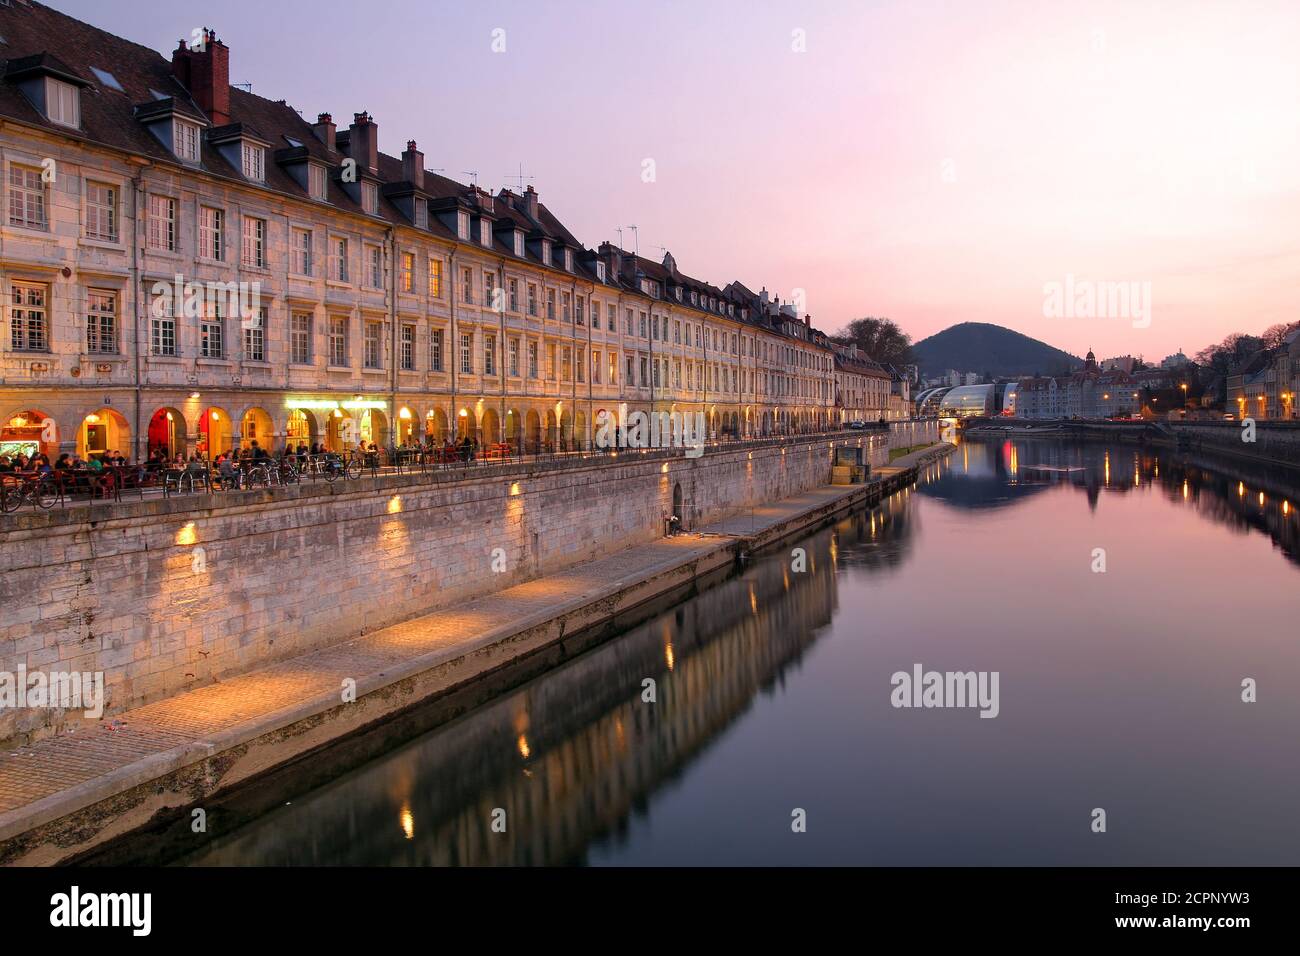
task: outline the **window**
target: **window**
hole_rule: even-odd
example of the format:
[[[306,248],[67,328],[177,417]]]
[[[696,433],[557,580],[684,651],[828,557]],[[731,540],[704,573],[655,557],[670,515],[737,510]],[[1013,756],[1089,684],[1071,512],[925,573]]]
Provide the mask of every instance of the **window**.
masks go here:
[[[586,324],[586,314],[585,310],[586,304],[585,296],[576,296],[575,315],[576,323],[581,326]]]
[[[311,162],[308,166],[308,189],[310,198],[321,201],[325,201],[327,194],[327,180],[325,167]]]
[[[457,235],[460,240],[467,240],[470,238],[470,214],[466,211],[459,211],[457,217]]]
[[[349,281],[348,252],[348,239],[340,237],[334,237],[331,241],[332,246],[330,260],[330,279],[344,283]]]
[[[500,311],[500,304],[496,296],[495,273],[490,270],[484,270],[483,280],[484,296],[484,304],[496,311]]]
[[[625,334],[629,335],[633,335],[634,327],[633,310],[628,307],[625,311]]]
[[[635,385],[635,370],[634,357],[629,354],[626,358],[626,376],[625,380],[628,386],[630,387]]]
[[[489,219],[480,219],[480,241],[481,245],[487,248],[492,248],[492,224]]]
[[[649,384],[649,380],[647,372],[647,357],[641,356],[639,360],[639,377],[638,381],[643,388]]]
[[[50,121],[57,124],[75,128],[80,126],[79,105],[79,90],[71,84],[46,76],[45,100],[47,116]]]
[[[645,312],[639,312],[639,322],[638,326],[639,330],[639,334],[641,338],[648,338],[647,315]]]
[[[442,274],[442,260],[434,257],[430,257],[428,265],[429,291],[429,296],[433,298],[441,298]]]
[[[243,175],[248,179],[259,182],[264,181],[264,149],[260,146],[246,142],[241,144]]]
[[[591,302],[591,325],[593,329],[598,330],[600,329],[600,311],[599,304],[594,298]]]
[[[607,305],[606,324],[608,331],[612,332],[616,332],[616,306],[612,303]]]
[[[290,362],[296,364],[307,365],[312,363],[311,347],[312,331],[312,314],[304,312],[295,312],[291,314],[290,333]]]
[[[535,284],[529,283],[527,288],[528,294],[528,315],[535,317],[538,315],[537,296],[537,288]]]
[[[243,356],[246,361],[260,362],[265,361],[265,330],[267,325],[268,311],[266,307],[260,307],[255,314],[241,323],[243,327]]]
[[[571,297],[569,291],[563,291],[561,297],[561,304],[562,320],[567,323],[572,321],[571,310]]]
[[[118,236],[117,207],[117,191],[112,185],[88,181],[86,199],[86,238],[116,243]]]
[[[266,221],[255,217],[245,216],[242,220],[242,242],[241,262],[244,267],[265,268],[265,253]]]
[[[195,124],[173,118],[173,152],[182,161],[197,162],[199,158],[199,127]]]
[[[617,354],[611,351],[608,355],[608,362],[609,384],[613,385],[617,383]]]
[[[495,336],[490,334],[485,334],[484,339],[484,374],[490,376],[497,375],[495,359]]]
[[[329,344],[330,348],[329,365],[337,367],[348,367],[348,318],[340,316],[331,316],[330,321],[330,335]]]
[[[563,381],[570,381],[572,377],[571,349],[567,346],[561,349],[561,376]]]
[[[199,326],[199,355],[204,358],[219,359],[224,357],[224,319],[220,297],[205,303]]]
[[[538,343],[531,339],[528,343],[528,373],[529,377],[534,379],[539,377],[538,361]]]
[[[87,335],[86,348],[89,353],[114,353],[118,352],[116,312],[116,294],[110,291],[90,290],[88,294],[87,313]]]
[[[175,320],[172,308],[172,301],[169,297],[157,296],[151,308],[151,318],[150,327],[151,345],[150,350],[152,355],[173,356],[177,355]]]
[[[509,310],[513,312],[518,312],[518,283],[516,279],[512,278],[508,280],[508,302]]]
[[[369,284],[371,288],[383,288],[382,249],[377,246],[368,246],[367,251]]]
[[[524,239],[523,232],[516,229],[513,233],[513,241],[514,255],[520,257],[524,257]]]
[[[293,229],[290,241],[292,248],[292,263],[291,268],[297,276],[312,276],[312,229]]]
[[[383,323],[375,321],[368,321],[364,323],[363,360],[364,368],[382,368],[382,361],[381,344]]]
[[[440,329],[435,329],[431,331],[430,346],[430,370],[440,372],[444,371],[443,358],[443,352],[444,332]]]
[[[148,201],[147,213],[148,217],[147,240],[149,247],[156,250],[171,252],[175,251],[176,226],[176,201],[169,197],[150,194]]]
[[[462,301],[466,303],[473,303],[473,270],[465,267],[462,271]]]
[[[555,289],[546,289],[546,318],[553,321],[556,317],[555,312]]]
[[[464,374],[472,374],[473,370],[472,359],[472,353],[473,337],[472,333],[462,333],[461,338],[461,366],[460,371]]]
[[[9,185],[9,225],[35,229],[46,229],[47,223],[45,188],[40,169],[15,164],[10,166]]]
[[[364,211],[369,214],[374,215],[378,215],[378,190],[376,184],[372,182],[361,182],[361,188],[362,206]]]
[[[564,251],[564,267],[566,271],[571,272],[573,271],[574,262],[573,251],[566,248]]]
[[[553,344],[547,344],[547,379],[552,381],[556,380],[557,375],[556,358],[556,346]]]
[[[400,368],[404,371],[415,371],[415,342],[416,330],[414,325],[405,324],[401,327],[400,348]]]
[[[542,253],[541,257],[544,265],[550,266],[552,262],[551,255],[551,244],[549,240],[543,240],[541,245]]]
[[[597,277],[600,282],[605,282],[606,278],[606,269],[604,261],[598,261],[596,264],[596,269]]]
[[[508,364],[509,375],[517,377],[520,373],[519,360],[519,340],[516,336],[509,339],[508,349],[509,357],[509,366]]]
[[[602,358],[600,351],[594,350],[591,354],[591,378],[593,384],[601,384],[601,380],[602,370],[601,366]]]
[[[224,214],[223,210],[205,206],[200,208],[199,223],[199,255],[204,258],[215,260],[221,260],[224,254],[223,239]]]
[[[401,259],[401,290],[409,293],[414,291],[414,253],[408,252],[403,252]]]

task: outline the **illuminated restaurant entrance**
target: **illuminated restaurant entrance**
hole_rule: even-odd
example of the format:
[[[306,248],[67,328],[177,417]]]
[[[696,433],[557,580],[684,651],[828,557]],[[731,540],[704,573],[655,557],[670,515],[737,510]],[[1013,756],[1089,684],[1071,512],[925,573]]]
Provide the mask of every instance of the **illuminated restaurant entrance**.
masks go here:
[[[168,458],[173,458],[184,451],[184,417],[178,410],[171,408],[161,408],[154,412],[149,423],[147,435],[147,445],[148,455],[159,451]]]
[[[51,418],[41,411],[30,409],[14,414],[4,421],[0,433],[0,454],[12,458],[19,454],[30,456],[38,452],[44,453],[53,462],[58,452],[57,434]],[[45,434],[45,421],[50,421],[50,432]]]

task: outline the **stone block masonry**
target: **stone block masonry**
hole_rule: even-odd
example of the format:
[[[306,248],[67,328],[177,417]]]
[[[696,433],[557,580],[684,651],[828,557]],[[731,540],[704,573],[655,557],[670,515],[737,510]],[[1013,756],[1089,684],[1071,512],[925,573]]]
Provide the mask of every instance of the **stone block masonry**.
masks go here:
[[[826,484],[832,460],[828,438],[711,451],[697,460],[658,451],[589,461],[478,469],[465,477],[393,476],[258,492],[151,500],[0,517],[0,671],[45,669],[105,673],[105,712],[108,716],[314,649],[662,537],[678,486],[687,529]],[[5,709],[0,712],[0,740],[7,747],[85,723],[79,711]]]

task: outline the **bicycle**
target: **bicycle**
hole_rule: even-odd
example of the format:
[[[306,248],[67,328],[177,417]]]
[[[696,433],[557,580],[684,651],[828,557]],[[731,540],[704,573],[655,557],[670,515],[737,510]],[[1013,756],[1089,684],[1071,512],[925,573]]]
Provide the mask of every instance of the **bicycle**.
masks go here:
[[[30,503],[35,507],[47,510],[53,507],[61,497],[61,490],[55,480],[48,475],[38,475],[19,478],[4,477],[0,484],[0,512],[10,513],[19,509],[23,504]]]

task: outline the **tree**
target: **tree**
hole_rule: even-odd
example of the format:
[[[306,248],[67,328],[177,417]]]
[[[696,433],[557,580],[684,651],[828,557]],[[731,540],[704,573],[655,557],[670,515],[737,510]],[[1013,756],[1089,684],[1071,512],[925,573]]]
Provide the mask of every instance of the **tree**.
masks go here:
[[[1265,347],[1274,348],[1281,346],[1288,335],[1292,332],[1300,328],[1300,321],[1288,323],[1279,323],[1269,327],[1262,336]]]
[[[911,337],[903,332],[898,325],[888,318],[865,317],[851,321],[839,334],[831,337],[836,342],[843,345],[853,345],[879,363],[901,365],[914,363]]]

